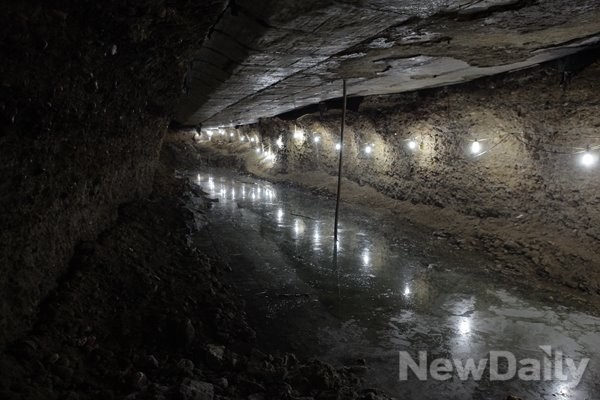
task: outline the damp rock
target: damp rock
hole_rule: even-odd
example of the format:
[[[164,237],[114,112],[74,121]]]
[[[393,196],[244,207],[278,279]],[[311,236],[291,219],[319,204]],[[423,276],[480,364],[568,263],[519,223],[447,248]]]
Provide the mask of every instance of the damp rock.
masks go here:
[[[159,362],[156,358],[156,357],[152,355],[149,355],[144,358],[144,365],[147,367],[145,368],[154,369],[159,367]]]
[[[177,368],[178,372],[188,376],[193,376],[194,366],[194,362],[188,359],[181,359],[177,364]]]
[[[211,344],[210,343],[207,347],[207,357],[209,362],[215,363],[220,366],[223,362],[225,353],[225,348],[226,347],[217,345]]]
[[[181,382],[179,389],[179,393],[181,400],[212,400],[214,397],[214,388],[212,384],[187,378]]]
[[[129,382],[132,389],[141,389],[145,387],[148,383],[148,381],[147,377],[143,372],[139,371],[133,374],[130,378]]]
[[[222,377],[215,383],[219,386],[224,389],[227,389],[229,386],[229,382],[227,378],[223,377]]]
[[[189,346],[194,340],[196,335],[196,331],[190,319],[187,319],[185,323],[184,324],[182,331],[182,339],[184,346]]]

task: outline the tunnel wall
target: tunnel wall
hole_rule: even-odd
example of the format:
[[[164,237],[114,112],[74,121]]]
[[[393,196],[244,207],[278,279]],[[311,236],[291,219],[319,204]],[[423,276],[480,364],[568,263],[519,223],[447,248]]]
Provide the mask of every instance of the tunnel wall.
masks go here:
[[[399,202],[398,209],[437,229],[452,231],[477,247],[494,253],[522,257],[531,276],[539,276],[588,292],[600,292],[600,163],[594,168],[584,168],[580,162],[581,152],[587,146],[600,145],[600,105],[598,101],[600,64],[596,62],[568,79],[553,64],[493,78],[487,78],[464,85],[419,92],[365,98],[357,111],[348,111],[345,141],[343,175],[353,183],[342,188],[342,197],[368,205],[373,201],[365,188],[371,188]],[[338,108],[321,113],[309,114],[290,120],[275,118],[265,119],[257,124],[238,128],[233,137],[215,135],[211,145],[229,153],[242,154],[248,171],[266,178],[288,181],[314,189],[320,186],[334,194],[338,158],[334,145],[339,142],[341,113]],[[475,139],[480,141],[484,153],[477,157],[470,153],[470,146]],[[365,187],[364,200],[349,190]],[[419,149],[411,150],[408,145],[410,139],[416,140]],[[369,156],[364,150],[368,143],[374,150]],[[319,135],[320,143],[314,143],[314,135]],[[294,139],[294,131],[302,133]],[[258,144],[262,152],[254,152]],[[276,143],[280,137],[283,148]],[[524,271],[524,266],[512,267]]]
[[[451,207],[465,214],[485,218],[492,217],[515,218],[523,214],[551,224],[558,223],[600,240],[600,164],[593,168],[584,168],[580,162],[581,152],[588,146],[600,146],[600,103],[597,96],[600,91],[600,62],[595,62],[565,85],[560,85],[561,75],[552,68],[540,68],[493,79],[486,79],[467,85],[415,93],[365,98],[358,112],[349,112],[345,136],[343,175],[357,183],[369,185],[392,198],[444,208]],[[293,121],[274,119],[264,120],[259,124],[242,128],[242,132],[258,136],[266,148],[271,149],[278,155],[271,171],[279,174],[293,171],[322,170],[330,174],[337,174],[337,153],[334,147],[339,141],[341,112],[332,109],[322,117],[316,114],[307,115]],[[470,147],[475,139],[482,145],[482,155],[471,155]],[[278,148],[275,141],[281,136],[285,144],[283,149]],[[294,131],[303,132],[304,139],[294,139]],[[413,151],[408,145],[412,138],[419,147]],[[366,145],[372,145],[371,155],[365,153]],[[316,145],[313,140],[315,133],[322,140]]]
[[[4,2],[1,7],[0,27],[3,59],[1,67],[0,136],[0,308],[0,349],[24,330],[31,327],[40,302],[68,269],[77,244],[93,239],[117,219],[119,205],[147,194],[151,190],[155,166],[171,112],[171,106],[182,93],[188,63],[203,40],[206,33],[224,7],[224,1],[186,2],[149,1],[140,0],[95,2],[53,0],[49,1]],[[94,251],[88,244],[84,252]]]

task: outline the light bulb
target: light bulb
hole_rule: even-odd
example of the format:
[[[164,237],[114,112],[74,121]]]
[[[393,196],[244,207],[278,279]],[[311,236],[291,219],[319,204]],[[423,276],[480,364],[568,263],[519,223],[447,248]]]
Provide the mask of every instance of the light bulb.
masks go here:
[[[408,142],[408,146],[410,150],[416,150],[418,146],[417,142],[415,140],[411,140]]]
[[[303,131],[301,130],[297,130],[295,127],[294,136],[293,134],[294,139],[299,140],[301,140],[303,137]]]
[[[276,143],[277,144],[279,148],[283,148],[283,144],[284,146],[281,135],[277,140]]]
[[[583,153],[580,159],[580,163],[585,167],[589,168],[593,166],[597,163],[598,159],[598,157],[594,154],[588,151],[584,152],[586,153]]]
[[[244,142],[245,141],[245,137],[243,136],[241,136],[240,139],[240,141]]]
[[[256,153],[260,153],[261,151],[261,149],[260,148],[256,148],[255,152],[256,150]]]
[[[478,142],[480,141],[474,141],[471,145],[471,152],[474,154],[479,154],[481,151],[481,144]]]
[[[314,140],[315,143],[319,143],[320,142],[320,138],[319,136],[315,136],[313,140]]]
[[[338,143],[335,145],[335,149],[339,151],[340,149],[341,151],[341,145],[342,144]]]
[[[234,137],[234,133],[230,133],[230,137],[234,138],[232,137]]]
[[[255,142],[255,138],[253,137],[249,140],[254,143]]]
[[[367,145],[365,149],[365,153],[367,154],[371,154],[372,152],[372,146],[368,145]]]

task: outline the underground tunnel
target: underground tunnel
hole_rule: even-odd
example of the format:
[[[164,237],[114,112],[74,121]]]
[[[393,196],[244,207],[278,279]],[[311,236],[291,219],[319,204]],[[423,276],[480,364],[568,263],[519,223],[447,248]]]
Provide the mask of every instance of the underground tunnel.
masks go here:
[[[128,0],[124,1],[8,0],[1,4],[0,186],[0,399],[255,400],[517,399],[579,400],[600,398],[600,2],[596,0],[303,0]]]

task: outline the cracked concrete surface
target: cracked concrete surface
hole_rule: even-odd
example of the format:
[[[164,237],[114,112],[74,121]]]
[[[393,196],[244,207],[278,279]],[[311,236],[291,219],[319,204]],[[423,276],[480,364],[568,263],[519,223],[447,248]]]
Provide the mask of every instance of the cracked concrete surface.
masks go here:
[[[290,110],[341,96],[341,78],[347,78],[349,96],[360,96],[396,93],[463,82],[490,75],[517,70],[575,53],[583,49],[600,44],[600,3],[596,0],[542,0],[422,1],[360,0],[333,1],[318,0],[295,2],[237,0],[223,15],[201,48],[200,55],[190,66],[186,81],[188,93],[178,107],[177,119],[181,124],[209,127],[238,125],[256,122],[259,118],[275,116]]]

